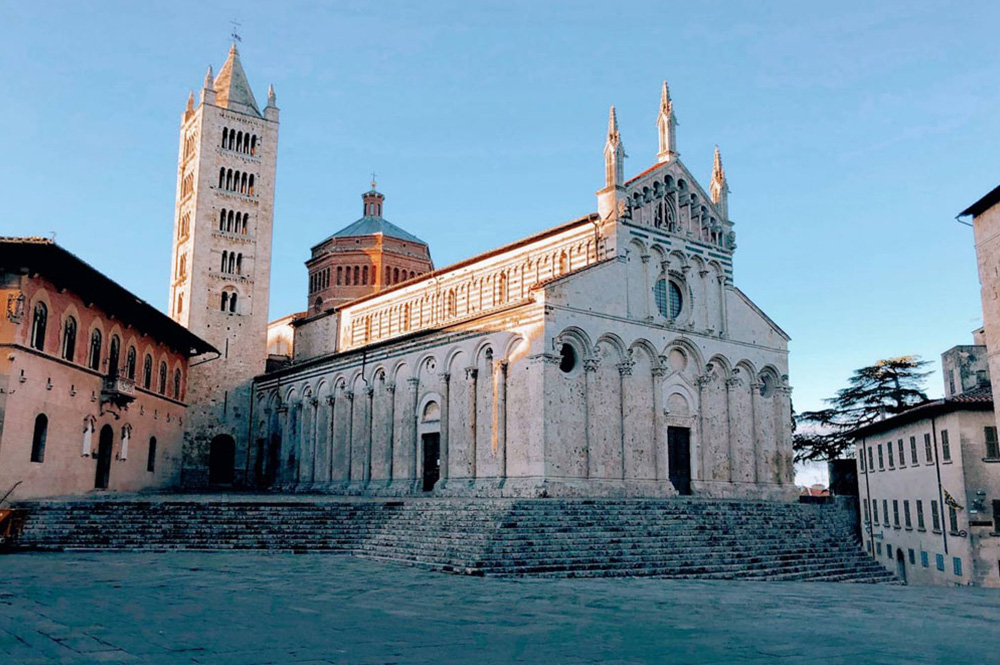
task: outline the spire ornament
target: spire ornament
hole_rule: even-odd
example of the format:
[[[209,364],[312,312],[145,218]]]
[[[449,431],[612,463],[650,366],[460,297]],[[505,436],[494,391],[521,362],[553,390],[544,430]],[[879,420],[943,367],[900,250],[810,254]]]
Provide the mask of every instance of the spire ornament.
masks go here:
[[[656,122],[659,135],[659,151],[657,157],[659,163],[671,161],[678,156],[676,149],[676,127],[678,123],[674,115],[672,103],[667,82],[665,80],[662,85],[659,111]]]
[[[267,95],[268,102],[267,107],[276,107],[276,97],[274,89],[273,84],[269,84]]]
[[[728,194],[729,190],[724,169],[722,163],[720,149],[716,144],[714,155],[713,168],[710,185],[710,195],[712,201],[716,206],[723,219],[728,219]]]
[[[214,83],[214,79],[212,66],[209,64],[208,70],[205,77],[203,87],[205,89],[213,89]]]
[[[611,106],[609,114],[608,129],[604,150],[605,172],[605,186],[597,192],[598,198],[598,211],[601,219],[612,219],[617,218],[619,211],[619,199],[624,198],[624,161],[627,156],[623,147],[617,119],[615,106]]]

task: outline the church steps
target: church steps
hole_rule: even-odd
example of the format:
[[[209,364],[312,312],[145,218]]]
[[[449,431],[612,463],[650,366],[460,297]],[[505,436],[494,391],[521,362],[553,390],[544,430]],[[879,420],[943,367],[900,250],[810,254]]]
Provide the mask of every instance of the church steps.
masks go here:
[[[25,547],[95,551],[257,551],[266,550],[344,554],[446,571],[496,575],[587,576],[657,576],[687,578],[802,579],[885,581],[892,577],[858,549],[847,512],[837,507],[777,503],[695,500],[453,499],[379,500],[221,500],[162,497],[152,500],[110,499],[36,502],[24,505],[32,511],[21,543]]]

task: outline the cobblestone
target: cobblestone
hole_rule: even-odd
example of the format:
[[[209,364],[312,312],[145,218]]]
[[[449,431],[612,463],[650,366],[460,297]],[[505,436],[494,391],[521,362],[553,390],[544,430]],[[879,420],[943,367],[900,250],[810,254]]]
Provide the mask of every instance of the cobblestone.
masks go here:
[[[293,664],[542,663],[803,663],[809,660],[828,664],[993,662],[994,642],[1000,610],[1000,594],[986,589],[804,583],[663,580],[659,579],[513,579],[454,576],[334,555],[175,552],[165,553],[20,554],[0,558],[0,661],[11,665],[117,663],[244,665]]]

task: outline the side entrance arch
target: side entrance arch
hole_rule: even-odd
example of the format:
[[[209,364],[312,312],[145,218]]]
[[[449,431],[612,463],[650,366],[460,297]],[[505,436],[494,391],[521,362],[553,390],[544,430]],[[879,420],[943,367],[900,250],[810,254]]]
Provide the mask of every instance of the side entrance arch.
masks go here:
[[[209,485],[232,485],[234,478],[235,456],[235,441],[230,435],[225,434],[214,437],[210,443],[209,460]]]
[[[441,476],[441,457],[440,434],[442,425],[441,420],[441,411],[439,402],[434,399],[426,399],[422,407],[419,428],[421,451],[419,458],[422,478],[419,486],[422,491],[429,492],[433,490]]]
[[[897,575],[902,582],[907,583],[907,573],[904,552],[902,547],[896,547],[896,553]]]
[[[100,431],[98,448],[95,484],[95,489],[107,489],[109,485],[109,479],[111,466],[114,435],[113,428],[109,425],[104,425]]]

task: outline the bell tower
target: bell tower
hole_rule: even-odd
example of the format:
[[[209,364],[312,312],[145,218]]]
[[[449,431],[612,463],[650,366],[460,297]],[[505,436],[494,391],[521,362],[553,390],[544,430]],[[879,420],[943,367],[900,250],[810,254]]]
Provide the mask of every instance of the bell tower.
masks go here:
[[[169,309],[171,317],[217,348],[221,356],[193,366],[189,374],[182,483],[188,486],[243,484],[248,450],[251,380],[265,370],[274,195],[279,119],[273,87],[269,87],[266,107],[260,112],[234,43],[217,77],[209,67],[196,106],[193,92],[189,97],[181,121]]]

